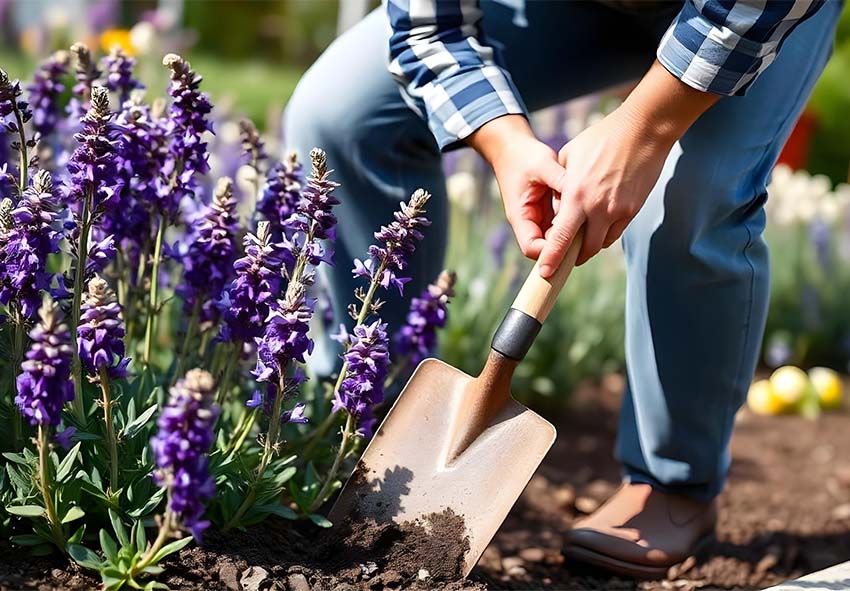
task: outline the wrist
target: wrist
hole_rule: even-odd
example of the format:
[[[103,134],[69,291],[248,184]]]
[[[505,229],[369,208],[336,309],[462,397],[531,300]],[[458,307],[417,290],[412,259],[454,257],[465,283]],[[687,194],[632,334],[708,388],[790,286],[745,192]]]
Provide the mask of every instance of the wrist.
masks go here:
[[[499,117],[486,123],[468,137],[466,142],[473,148],[495,169],[511,150],[529,140],[537,141],[526,118],[521,115],[510,114]]]

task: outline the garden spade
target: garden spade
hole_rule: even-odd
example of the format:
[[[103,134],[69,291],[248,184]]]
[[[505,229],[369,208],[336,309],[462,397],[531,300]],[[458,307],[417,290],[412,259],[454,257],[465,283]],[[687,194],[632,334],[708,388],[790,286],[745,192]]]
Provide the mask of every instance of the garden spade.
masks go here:
[[[512,398],[509,388],[513,372],[532,344],[575,263],[581,243],[580,235],[572,244],[562,264],[550,279],[543,279],[535,265],[493,338],[489,355],[481,373],[476,378],[436,359],[426,359],[419,365],[371,441],[331,511],[330,520],[341,524],[347,516],[375,519],[378,523],[416,521],[427,524],[429,515],[450,509],[463,518],[469,549],[464,557],[463,576],[469,574],[555,440],[556,430],[549,422]]]

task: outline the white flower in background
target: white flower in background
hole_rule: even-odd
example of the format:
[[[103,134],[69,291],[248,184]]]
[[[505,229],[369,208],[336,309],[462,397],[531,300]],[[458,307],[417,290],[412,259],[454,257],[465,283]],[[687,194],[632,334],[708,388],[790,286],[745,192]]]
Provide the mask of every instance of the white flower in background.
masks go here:
[[[150,22],[142,21],[133,26],[130,32],[130,40],[134,48],[139,55],[149,54],[153,50],[156,43],[156,38],[157,34],[154,26]]]
[[[811,175],[804,170],[792,171],[788,166],[780,164],[775,167],[768,190],[768,200],[765,208],[771,225],[785,226],[797,223],[807,223],[817,218],[831,224],[840,219],[850,203],[850,192],[841,186],[832,192],[830,179],[824,175]]]
[[[447,191],[449,200],[464,211],[469,212],[475,208],[477,199],[477,181],[474,174],[467,172],[456,172],[447,179]]]

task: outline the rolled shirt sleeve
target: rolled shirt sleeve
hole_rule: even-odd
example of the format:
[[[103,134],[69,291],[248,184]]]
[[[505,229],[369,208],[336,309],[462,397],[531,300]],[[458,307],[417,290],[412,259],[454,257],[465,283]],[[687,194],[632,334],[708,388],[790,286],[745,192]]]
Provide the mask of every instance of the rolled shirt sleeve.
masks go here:
[[[526,114],[526,110],[508,72],[497,62],[494,50],[483,42],[480,27],[482,15],[478,0],[387,0],[387,9],[392,30],[390,42],[390,72],[402,86],[402,94],[410,106],[425,118],[441,149],[453,147],[490,120],[506,114]]]
[[[740,0],[733,2],[726,0],[686,0],[682,9],[665,34],[657,50],[657,58],[671,73],[693,88],[721,95],[742,95],[775,58],[783,42],[796,26],[815,13],[823,5],[823,0]]]

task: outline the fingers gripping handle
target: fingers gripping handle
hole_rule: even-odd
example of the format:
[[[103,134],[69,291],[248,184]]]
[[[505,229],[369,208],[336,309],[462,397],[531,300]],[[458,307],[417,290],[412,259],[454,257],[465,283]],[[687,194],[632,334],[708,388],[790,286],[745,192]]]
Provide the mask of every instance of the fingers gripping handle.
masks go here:
[[[552,309],[562,288],[575,265],[582,244],[583,230],[580,230],[571,244],[562,262],[554,274],[546,280],[541,276],[538,268],[539,262],[535,264],[502,322],[494,335],[491,348],[506,357],[521,361],[530,348],[539,331]]]

